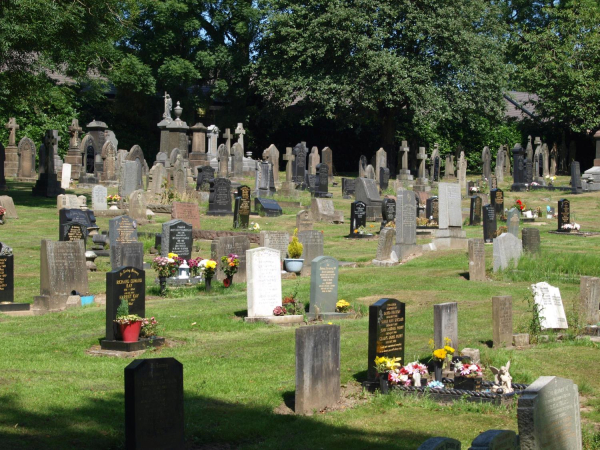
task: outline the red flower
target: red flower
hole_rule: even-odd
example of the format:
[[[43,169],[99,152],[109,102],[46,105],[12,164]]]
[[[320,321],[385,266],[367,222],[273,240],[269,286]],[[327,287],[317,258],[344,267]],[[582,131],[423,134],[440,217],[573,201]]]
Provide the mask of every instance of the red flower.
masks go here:
[[[231,280],[227,278],[226,277],[223,281],[223,284],[225,288],[226,288],[230,287],[231,283]]]

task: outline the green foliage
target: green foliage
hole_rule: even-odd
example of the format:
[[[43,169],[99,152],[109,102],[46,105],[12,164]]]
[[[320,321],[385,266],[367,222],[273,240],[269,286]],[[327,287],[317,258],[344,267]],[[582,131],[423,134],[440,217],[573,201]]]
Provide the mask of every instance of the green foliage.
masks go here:
[[[128,316],[129,314],[129,306],[127,300],[123,299],[122,299],[117,309],[116,317],[119,318],[123,318]]]
[[[543,314],[539,305],[534,301],[534,297],[533,293],[525,297],[527,303],[527,307],[531,314],[531,316],[527,324],[527,333],[529,333],[530,339],[530,343],[533,344],[537,343],[542,330],[541,325],[541,321],[543,318]]]
[[[298,259],[301,257],[303,250],[303,244],[299,242],[299,241],[296,235],[295,234],[292,238],[292,242],[288,245],[288,254],[291,259]]]

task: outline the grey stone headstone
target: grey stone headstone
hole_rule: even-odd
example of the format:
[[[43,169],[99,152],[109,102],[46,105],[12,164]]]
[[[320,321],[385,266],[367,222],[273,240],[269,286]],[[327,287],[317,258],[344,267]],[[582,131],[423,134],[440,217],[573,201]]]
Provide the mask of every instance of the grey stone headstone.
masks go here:
[[[519,437],[522,449],[541,450],[559,450],[568,449],[577,450],[582,449],[582,439],[578,387],[570,380],[552,376],[542,376],[529,386],[519,397],[517,412]]]
[[[375,259],[378,261],[387,261],[391,260],[392,256],[392,249],[394,244],[394,240],[396,232],[393,228],[383,228],[380,232],[377,250],[376,257]]]
[[[211,244],[211,257],[219,266],[222,256],[227,256],[230,254],[237,254],[240,261],[237,274],[236,272],[233,279],[235,283],[245,283],[247,280],[247,270],[246,251],[250,249],[250,242],[246,236],[226,236],[213,240]],[[224,273],[219,269],[214,277],[219,281],[222,281],[225,277]]]
[[[434,307],[434,342],[435,348],[443,348],[445,344],[445,338],[451,338],[451,347],[457,349],[459,345],[458,340],[458,304],[455,302],[447,302],[449,303],[435,304]]]
[[[192,235],[192,225],[178,219],[167,221],[162,226],[161,249],[161,255],[166,256],[170,253],[175,253],[179,257],[187,260],[191,257],[193,240]]]
[[[319,411],[326,407],[334,405],[339,399],[340,395],[340,325],[317,325],[308,327],[301,327],[297,329],[295,334],[296,342],[296,373],[295,414],[309,414]]]
[[[493,271],[504,270],[514,265],[516,267],[522,254],[522,244],[520,239],[509,233],[504,233],[493,240]]]
[[[282,305],[281,266],[280,252],[272,248],[267,248],[261,247],[246,251],[247,271],[247,303],[248,317],[266,317],[273,316],[274,307]]]
[[[521,450],[518,437],[514,431],[510,430],[489,430],[479,435],[473,442],[469,450]]]
[[[412,245],[416,244],[416,202],[414,192],[406,190],[398,190],[396,200],[396,243],[399,244]]]
[[[513,327],[512,302],[512,296],[496,296],[492,298],[492,312],[493,334],[493,347],[504,347],[512,345]]]
[[[419,446],[417,450],[461,450],[461,445],[460,441],[452,438],[444,437],[435,437],[429,439]]]
[[[328,256],[319,256],[312,260],[311,265],[310,304],[309,313],[316,314],[318,308],[320,313],[331,313],[336,312],[336,303],[338,300],[338,276],[339,264],[336,258]]]
[[[118,243],[124,243],[137,242],[137,222],[129,216],[123,215],[109,220],[109,233],[110,245],[111,247]]]
[[[520,212],[515,208],[511,208],[507,213],[507,224],[508,232],[518,238],[519,231],[520,217]]]
[[[101,185],[97,185],[92,188],[92,210],[107,210],[107,188]]]
[[[523,251],[531,253],[539,253],[540,249],[540,233],[539,229],[535,228],[522,228],[522,239]]]
[[[289,246],[290,236],[288,232],[276,231],[260,231],[260,247],[264,247],[277,250],[280,254],[280,258],[282,261],[286,257],[288,244]]]
[[[439,196],[439,229],[445,229],[451,227],[462,227],[461,196],[460,185],[456,183],[438,183]]]
[[[582,186],[580,166],[579,162],[575,161],[571,161],[571,191],[574,195],[582,192]]]
[[[313,227],[314,219],[310,210],[300,210],[296,215],[296,227],[298,230],[298,232],[305,231],[312,231]]]
[[[600,320],[600,313],[599,309],[600,301],[600,277],[580,276],[580,288],[579,319],[586,325],[596,325]]]
[[[323,255],[323,234],[322,232],[315,230],[298,231],[298,241],[303,244],[303,252],[302,257],[304,260],[301,276],[307,276],[311,274],[311,262],[317,257]]]
[[[139,189],[132,192],[129,196],[129,215],[135,220],[142,225],[147,219],[147,204],[144,190]]]
[[[110,248],[111,262],[111,266],[112,270],[116,270],[122,267],[133,267],[137,269],[143,270],[143,265],[144,245],[140,242],[133,242],[129,243],[117,243]]]
[[[469,281],[486,281],[485,262],[485,242],[481,239],[469,239],[468,245],[469,263]]]

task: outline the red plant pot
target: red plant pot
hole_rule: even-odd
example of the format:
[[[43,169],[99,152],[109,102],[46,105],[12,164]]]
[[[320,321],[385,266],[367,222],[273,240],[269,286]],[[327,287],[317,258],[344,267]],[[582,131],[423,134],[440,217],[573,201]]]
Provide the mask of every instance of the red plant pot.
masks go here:
[[[142,323],[141,321],[137,321],[129,324],[119,324],[120,331],[123,342],[137,342],[140,334]]]

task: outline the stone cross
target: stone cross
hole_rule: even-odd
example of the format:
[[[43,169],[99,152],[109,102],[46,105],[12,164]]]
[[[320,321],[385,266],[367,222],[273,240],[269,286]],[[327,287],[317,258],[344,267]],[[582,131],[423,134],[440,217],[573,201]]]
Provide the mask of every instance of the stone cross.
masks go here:
[[[73,119],[71,125],[68,129],[71,137],[70,142],[70,144],[69,144],[71,148],[76,148],[80,145],[79,138],[79,134],[82,130],[82,128],[80,127],[77,119]]]
[[[11,117],[8,122],[5,126],[5,128],[10,130],[8,146],[15,146],[16,144],[16,130],[20,129],[19,125],[17,125],[15,117]]]
[[[226,139],[226,149],[229,155],[231,155],[231,138],[234,136],[230,133],[230,129],[226,127],[225,132],[226,133],[223,133],[222,137]]]
[[[291,146],[286,148],[286,152],[283,156],[283,160],[287,161],[286,170],[286,182],[291,182],[293,177],[292,172],[292,164],[296,157],[292,154],[292,150]]]
[[[416,158],[420,160],[418,177],[422,179],[426,178],[425,173],[425,166],[427,158],[426,151],[425,147],[419,147],[419,152]],[[404,160],[403,163],[404,165]]]
[[[243,123],[238,123],[236,128],[234,132],[238,137],[238,142],[241,146],[243,151],[244,149],[244,136],[246,132],[243,127]]]
[[[409,150],[408,143],[407,141],[402,141],[401,150],[403,152],[402,159],[402,169],[404,170],[408,170],[408,154]]]
[[[47,130],[45,135],[44,142],[45,147],[47,156],[46,159],[47,170],[46,173],[51,174],[56,174],[55,161],[55,154],[57,156],[58,144],[61,138],[58,134],[58,130]]]

